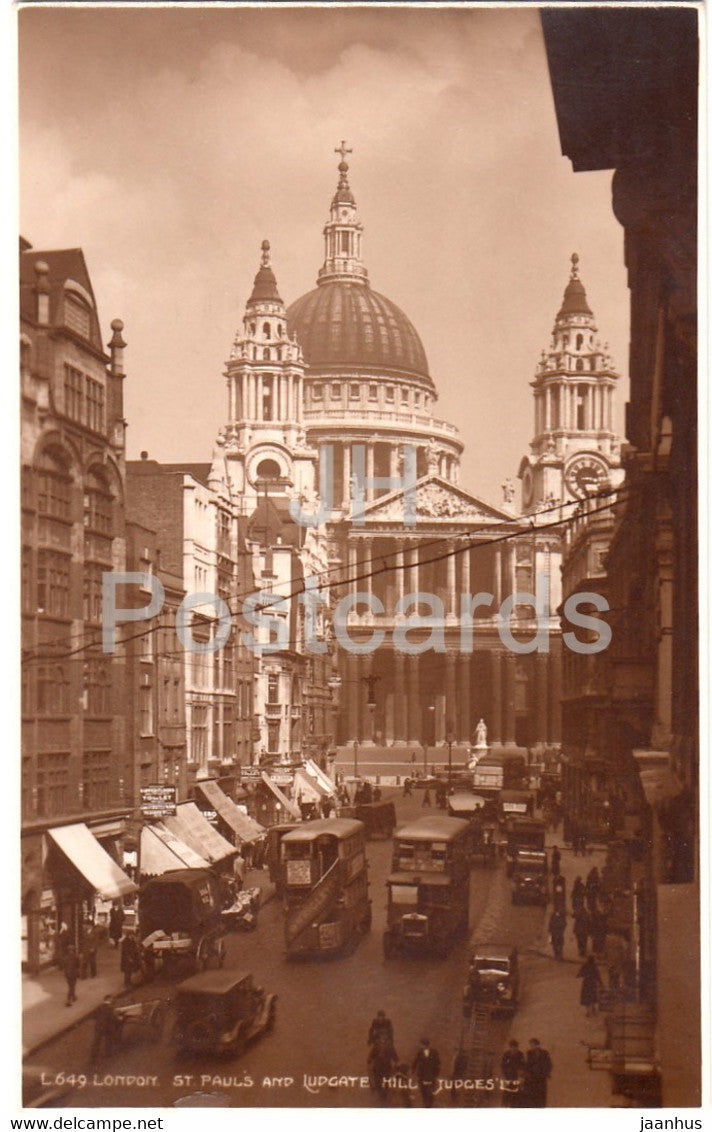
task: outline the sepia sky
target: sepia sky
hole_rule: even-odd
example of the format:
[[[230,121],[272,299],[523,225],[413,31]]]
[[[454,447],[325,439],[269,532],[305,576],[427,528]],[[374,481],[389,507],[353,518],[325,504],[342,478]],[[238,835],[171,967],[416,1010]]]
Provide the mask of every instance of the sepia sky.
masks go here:
[[[260,242],[269,237],[281,295],[287,304],[312,288],[323,259],[322,230],[337,179],[335,147],[343,137],[352,148],[350,180],[365,229],[364,258],[372,285],[404,310],[420,334],[440,396],[435,415],[458,424],[465,444],[461,483],[483,497],[499,503],[503,478],[514,477],[531,438],[533,415],[530,381],[562,297],[574,250],[599,329],[623,375],[627,373],[628,303],[621,229],[611,212],[610,172],[574,174],[560,150],[538,13],[534,9],[298,8],[25,8],[19,12],[21,231],[36,248],[82,246],[94,286],[105,342],[113,316],[125,320],[129,457],[146,448],[157,460],[209,460],[217,429],[227,421],[223,368],[259,263]],[[618,398],[619,428],[627,389],[625,377]]]

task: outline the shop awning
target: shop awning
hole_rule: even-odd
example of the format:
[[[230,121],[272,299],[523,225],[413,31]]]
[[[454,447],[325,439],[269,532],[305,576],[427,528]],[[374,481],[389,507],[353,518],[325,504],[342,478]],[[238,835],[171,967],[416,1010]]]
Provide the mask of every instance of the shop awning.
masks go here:
[[[241,842],[249,844],[259,839],[265,831],[261,825],[242,812],[214,781],[201,781],[195,784],[204,798],[220,817],[233,831]]]
[[[146,825],[141,832],[141,845],[140,868],[143,876],[160,876],[169,871],[180,868],[210,868],[209,863],[184,842],[177,837],[168,829],[161,825]]]
[[[175,816],[164,817],[163,825],[203,857],[211,864],[218,864],[236,855],[239,850],[224,839],[203,815],[193,802],[177,805]]]
[[[313,759],[305,759],[304,768],[311,778],[315,779],[326,793],[335,798],[337,795],[337,790],[335,784],[329,777]]]
[[[105,850],[84,823],[77,823],[48,830],[50,837],[71,863],[100,897],[105,900],[115,900],[136,891],[137,887]]]
[[[297,805],[290,801],[275,783],[270,778],[263,770],[261,777],[261,781],[265,784],[288,814],[297,820],[300,820],[301,814]]]

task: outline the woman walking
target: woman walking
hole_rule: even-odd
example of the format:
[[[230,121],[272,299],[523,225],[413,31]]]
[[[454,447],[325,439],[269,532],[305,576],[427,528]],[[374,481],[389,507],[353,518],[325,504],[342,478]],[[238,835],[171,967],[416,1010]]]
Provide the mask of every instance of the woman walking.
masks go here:
[[[577,977],[582,979],[580,998],[580,1004],[586,1007],[586,1016],[590,1017],[596,1014],[599,992],[603,987],[603,982],[593,955],[589,955],[585,962],[579,970]]]

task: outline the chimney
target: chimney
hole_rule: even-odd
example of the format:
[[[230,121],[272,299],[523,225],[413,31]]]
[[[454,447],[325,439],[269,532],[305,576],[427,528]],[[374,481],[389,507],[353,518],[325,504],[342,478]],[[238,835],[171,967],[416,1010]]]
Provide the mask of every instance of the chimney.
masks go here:
[[[48,277],[49,273],[49,266],[45,261],[37,260],[34,266],[36,277],[37,311],[37,324],[46,326],[49,325],[50,319],[49,296],[50,286]]]

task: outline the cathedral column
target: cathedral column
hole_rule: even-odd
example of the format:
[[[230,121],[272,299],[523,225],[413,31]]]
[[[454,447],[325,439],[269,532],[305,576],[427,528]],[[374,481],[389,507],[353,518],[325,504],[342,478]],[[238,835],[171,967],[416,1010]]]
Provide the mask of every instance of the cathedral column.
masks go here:
[[[420,701],[419,656],[408,656],[408,698],[407,702],[408,730],[408,742],[417,743],[422,736],[421,723],[421,705]]]
[[[455,543],[449,540],[447,547],[448,556],[446,560],[447,564],[447,620],[454,620],[457,614],[456,579],[456,568]]]
[[[247,403],[247,376],[243,373],[240,378],[240,419],[246,419],[249,415]]]
[[[420,588],[419,581],[419,543],[413,542],[410,547],[409,592],[413,594],[418,593]]]
[[[351,594],[358,592],[358,584],[355,577],[358,572],[357,547],[355,543],[349,543],[348,548],[348,592]]]
[[[471,657],[467,655],[460,655],[458,663],[459,668],[458,679],[458,710],[456,714],[457,723],[455,729],[461,744],[469,744],[471,734],[470,711],[470,673]]]
[[[494,552],[494,571],[493,586],[494,604],[495,608],[494,613],[497,614],[502,600],[502,550],[501,546],[496,546]]]
[[[395,706],[393,732],[395,745],[400,745],[405,743],[408,737],[407,706],[405,672],[405,655],[398,651],[394,657],[394,698]]]
[[[373,591],[373,541],[370,537],[363,540],[364,557],[363,558],[363,571],[366,576],[363,582],[364,589],[367,594],[372,595]]]
[[[516,548],[510,543],[507,548],[507,582],[508,588],[507,595],[516,593],[517,586],[516,583]]]
[[[515,693],[516,687],[516,655],[506,650],[504,656],[504,683],[503,740],[507,745],[515,743],[516,727]]]
[[[456,662],[457,658],[455,652],[447,652],[445,659],[446,670],[445,675],[445,692],[446,696],[445,709],[445,733],[443,737],[446,742],[449,735],[455,743],[459,732],[459,718],[456,687]]]
[[[501,744],[502,738],[502,666],[503,654],[501,649],[493,649],[489,652],[491,684],[491,707],[490,718],[485,720],[488,726],[489,744]]]
[[[342,445],[343,496],[342,503],[343,510],[348,512],[351,498],[351,445],[347,442]]]
[[[373,442],[368,442],[366,446],[366,478],[367,482],[366,493],[366,501],[369,502],[373,500],[374,496],[374,489],[371,482],[374,478],[375,472],[375,448]]]
[[[535,702],[535,742],[545,744],[548,740],[548,689],[549,663],[547,654],[538,654],[534,655],[535,678],[534,682]]]
[[[399,549],[394,556],[395,574],[395,591],[396,605],[401,601],[404,595],[405,585],[404,553],[402,549]]]
[[[468,543],[460,555],[461,563],[461,594],[470,594],[471,590],[471,580],[470,561],[471,549]]]
[[[255,419],[261,421],[263,420],[263,408],[264,404],[263,387],[263,377],[262,373],[258,373],[256,379],[256,408]]]
[[[550,432],[551,424],[551,391],[549,386],[545,387],[545,430]]]
[[[399,451],[397,445],[392,445],[390,452],[390,467],[389,474],[392,479],[397,479],[399,471]]]

